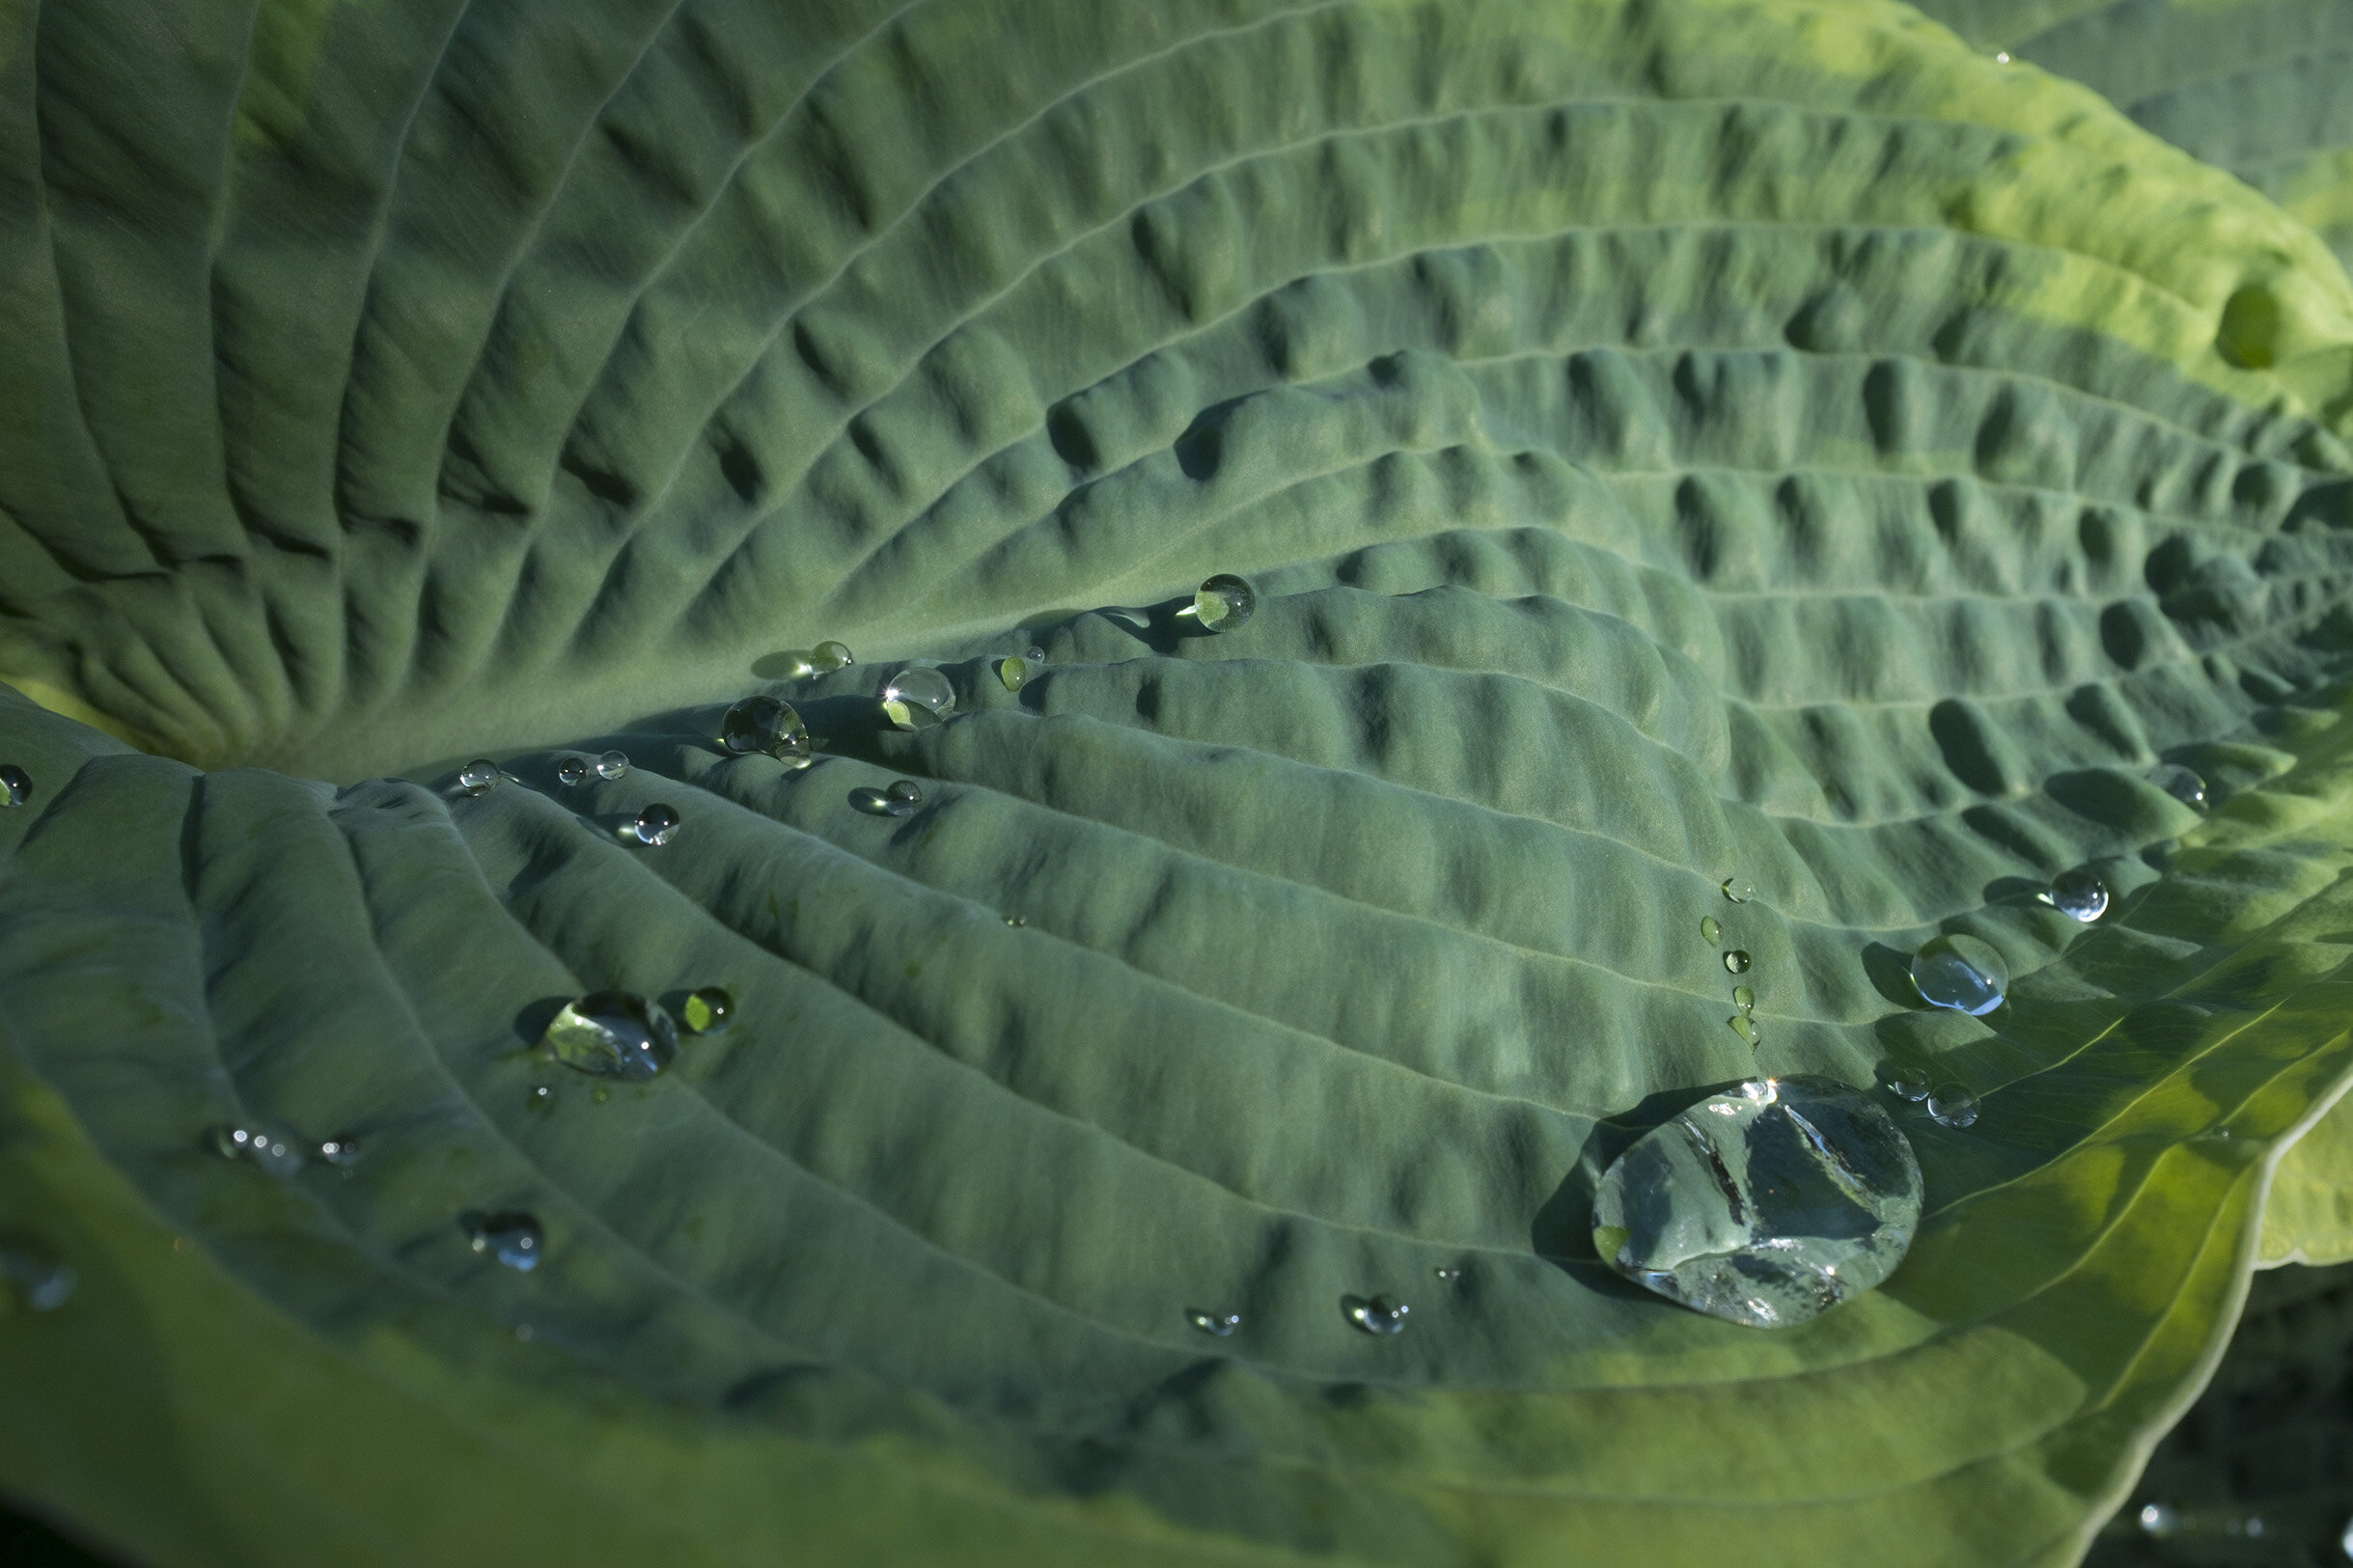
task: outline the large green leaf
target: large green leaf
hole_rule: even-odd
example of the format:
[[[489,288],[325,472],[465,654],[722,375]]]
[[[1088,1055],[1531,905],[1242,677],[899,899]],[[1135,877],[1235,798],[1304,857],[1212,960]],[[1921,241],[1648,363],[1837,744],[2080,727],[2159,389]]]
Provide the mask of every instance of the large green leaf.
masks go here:
[[[0,343],[0,670],[58,711],[0,704],[0,749],[36,785],[0,822],[0,1237],[80,1272],[67,1307],[0,1316],[0,1483],[153,1563],[975,1561],[2069,1561],[2207,1371],[2244,1291],[2272,1158],[2353,1075],[2343,999],[2353,772],[2344,756],[2353,290],[2309,232],[2072,86],[1996,66],[1899,8],[1849,5],[584,5],[113,6],[83,0],[13,13],[0,107],[9,330]],[[1985,1096],[1966,1131],[1908,1113],[1932,1213],[1886,1288],[1805,1328],[1765,1334],[1686,1313],[1613,1279],[1586,1235],[1594,1174],[1643,1125],[1757,1066],[1864,1082],[1916,1060]],[[730,985],[743,1017],[653,1083],[598,1098],[524,1049],[564,995]],[[883,660],[786,686],[832,755],[803,772],[712,744],[718,706],[823,636]],[[1995,942],[2020,977],[1990,1020],[1924,1011],[1903,987],[1901,955],[1939,928]],[[205,1149],[206,1127],[256,1116],[367,1152],[282,1179]],[[905,735],[874,718],[889,660],[944,660],[961,716]],[[458,1215],[509,1208],[545,1224],[545,1262],[516,1275],[468,1250]],[[1262,602],[1239,631],[1188,636],[1177,597],[1217,569],[1251,572]],[[2090,929],[2033,900],[2051,873],[2089,861],[2119,896]],[[1755,957],[1759,1048],[1727,1028],[1731,981],[1700,918]],[[2158,756],[2191,762],[2228,798],[2204,819],[2141,777]],[[1384,1290],[1415,1307],[1396,1339],[1352,1330],[1342,1298]],[[927,798],[904,821],[858,812],[850,792],[909,775]],[[620,745],[635,770],[567,789],[558,758]],[[686,826],[653,850],[616,830],[657,799]],[[448,765],[479,749],[515,782],[461,797]],[[1037,642],[1047,667],[1013,693],[990,660]],[[1190,1330],[1187,1307],[1242,1313],[1231,1339]]]

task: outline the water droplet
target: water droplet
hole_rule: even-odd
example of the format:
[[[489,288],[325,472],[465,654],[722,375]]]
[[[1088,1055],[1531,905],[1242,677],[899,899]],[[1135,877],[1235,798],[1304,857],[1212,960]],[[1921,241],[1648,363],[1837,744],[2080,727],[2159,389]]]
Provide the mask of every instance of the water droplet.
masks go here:
[[[1756,896],[1756,890],[1753,883],[1736,875],[1725,879],[1720,885],[1720,891],[1728,900],[1736,903],[1746,903]]]
[[[2188,767],[2165,762],[2149,769],[2146,776],[2150,782],[2188,807],[2201,811],[2206,807],[2208,798],[2206,784],[2201,776]]]
[[[913,814],[915,804],[893,799],[882,789],[867,786],[850,789],[847,799],[853,808],[869,814],[891,816],[904,816]]]
[[[553,1089],[551,1086],[540,1085],[532,1088],[527,1099],[527,1108],[536,1111],[544,1111],[552,1108],[553,1100]]]
[[[1886,1111],[1863,1093],[1827,1078],[1758,1079],[1702,1101],[1631,1144],[1606,1170],[1595,1193],[1594,1242],[1604,1260],[1637,1283],[1705,1313],[1753,1327],[1779,1327],[1804,1322],[1887,1278],[1907,1250],[1922,1208],[1922,1177],[1910,1146]]]
[[[1977,1120],[1979,1113],[1978,1096],[1962,1085],[1948,1083],[1935,1087],[1926,1098],[1926,1108],[1931,1117],[1942,1125],[1957,1129],[1969,1127]]]
[[[1721,936],[1721,924],[1713,916],[1702,916],[1700,926],[1703,940],[1712,945],[1718,942]]]
[[[1888,1087],[1891,1092],[1906,1102],[1919,1102],[1928,1097],[1932,1087],[1931,1079],[1925,1068],[1916,1065],[1908,1065],[1896,1071],[1890,1080]]]
[[[1732,949],[1724,953],[1723,960],[1724,966],[1728,972],[1735,975],[1744,974],[1750,969],[1752,962],[1750,955],[1744,949]]]
[[[27,1246],[0,1245],[0,1276],[5,1278],[27,1307],[38,1312],[51,1311],[63,1306],[72,1294],[79,1279],[76,1271],[68,1264]]]
[[[595,763],[595,770],[598,777],[608,781],[617,780],[626,775],[631,767],[627,755],[618,750],[612,750],[601,755]]]
[[[817,645],[809,654],[810,662],[817,673],[827,673],[847,667],[855,663],[854,657],[847,646],[838,641],[827,640]]]
[[[635,819],[633,830],[640,842],[649,846],[659,846],[669,842],[679,827],[680,819],[677,811],[669,805],[657,802],[648,805]]]
[[[688,996],[681,1009],[686,1027],[696,1033],[707,1032],[723,1027],[733,1014],[734,1001],[731,992],[716,986],[698,989]]]
[[[250,1160],[274,1175],[289,1176],[299,1170],[305,1162],[305,1155],[300,1144],[283,1132],[260,1126],[240,1125],[223,1125],[212,1128],[208,1136],[213,1149],[226,1158]]]
[[[1982,940],[1962,934],[1937,936],[1922,946],[1911,960],[1910,972],[1921,994],[1929,1004],[1980,1017],[2004,1004],[2009,972],[1998,951]]]
[[[1744,984],[1733,987],[1732,1000],[1745,1012],[1753,1013],[1756,1004],[1755,993],[1750,986]]]
[[[1452,1284],[1459,1281],[1463,1276],[1464,1270],[1459,1266],[1439,1266],[1433,1269],[1434,1276],[1443,1282]]]
[[[566,1004],[547,1025],[540,1045],[560,1062],[593,1076],[643,1080],[654,1077],[671,1063],[677,1053],[676,1029],[668,1015],[636,994],[614,990],[590,994]]]
[[[805,725],[794,707],[775,698],[761,696],[746,699],[732,705],[723,716],[720,740],[725,749],[736,755],[761,754],[787,760],[807,760],[811,751],[810,740]]]
[[[2144,1530],[2153,1536],[2168,1536],[2179,1527],[2179,1514],[2171,1505],[2160,1502],[2149,1502],[2141,1508],[2138,1515],[2139,1524]]]
[[[2063,873],[2053,882],[2045,897],[2059,911],[2081,922],[2096,922],[2106,911],[2109,901],[2108,890],[2098,876],[2086,867],[2079,867]]]
[[[359,1142],[351,1137],[343,1136],[323,1141],[318,1146],[318,1158],[330,1166],[346,1169],[359,1161],[361,1150]]]
[[[607,1103],[610,1098],[610,1090],[606,1086],[599,1084],[592,1091],[591,1099],[594,1104],[601,1105]]]
[[[1003,917],[1004,923],[1010,927],[1025,927],[1028,923],[1025,918],[1012,914],[1008,914]]]
[[[1753,1020],[1745,1012],[1734,1014],[1727,1019],[1727,1026],[1746,1043],[1754,1049],[1759,1044],[1760,1034]]]
[[[1194,597],[1192,613],[1205,630],[1220,633],[1235,630],[1249,621],[1255,613],[1257,598],[1254,587],[1239,575],[1221,573],[1210,577],[1201,584]]]
[[[467,763],[457,774],[457,784],[468,795],[477,796],[484,794],[497,785],[502,778],[496,765],[487,759],[477,758]]]
[[[458,1224],[468,1237],[473,1251],[493,1255],[499,1263],[520,1272],[529,1272],[538,1266],[543,1248],[542,1228],[531,1214],[516,1212],[486,1213],[470,1211],[459,1216]]]
[[[1023,656],[1027,662],[1034,664],[1041,664],[1045,662],[1047,657],[1045,649],[1038,646],[1032,646],[1025,652]]]
[[[883,713],[895,728],[904,730],[920,729],[938,722],[955,708],[955,690],[944,674],[934,667],[916,665],[900,670],[883,688],[881,702]]]
[[[900,779],[889,785],[884,794],[891,801],[911,807],[921,804],[922,794],[920,786],[912,780]]]
[[[584,782],[589,772],[589,765],[584,759],[577,757],[567,757],[559,764],[557,772],[558,783],[566,786],[576,786]]]
[[[513,1331],[514,1336],[519,1342],[528,1343],[532,1342],[535,1336],[535,1332],[532,1326],[528,1324],[517,1324]]]
[[[0,808],[21,807],[30,796],[33,787],[31,778],[22,767],[13,764],[0,764]]]
[[[1995,63],[2006,65],[2011,63],[2011,56],[2006,51],[1997,51],[1994,56]]]
[[[1376,1335],[1393,1335],[1402,1331],[1410,1309],[1409,1306],[1384,1295],[1376,1295],[1369,1300],[1353,1297],[1343,1297],[1343,1310],[1348,1320],[1366,1333]]]
[[[1020,657],[1008,656],[998,660],[996,668],[1000,680],[1008,691],[1019,691],[1025,683],[1029,673],[1029,663]]]
[[[1238,1326],[1241,1317],[1234,1313],[1213,1313],[1195,1307],[1187,1307],[1184,1313],[1186,1320],[1194,1329],[1216,1337],[1229,1337]]]

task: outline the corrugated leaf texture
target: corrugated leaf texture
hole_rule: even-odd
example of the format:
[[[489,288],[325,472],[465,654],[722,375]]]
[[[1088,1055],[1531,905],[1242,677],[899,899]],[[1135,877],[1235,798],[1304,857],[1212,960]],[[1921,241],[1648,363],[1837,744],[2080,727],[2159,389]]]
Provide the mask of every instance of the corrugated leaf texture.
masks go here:
[[[1865,5],[399,4],[179,7],[63,1],[10,11],[0,99],[0,745],[35,786],[0,822],[0,1232],[80,1272],[69,1305],[0,1315],[0,1485],[152,1564],[972,1562],[2071,1562],[2208,1372],[2244,1293],[2270,1164],[2353,1074],[2345,1004],[2353,289],[2309,231],[2074,86],[1995,64],[1906,10]],[[1930,1194],[1922,1238],[1886,1288],[1805,1328],[1765,1334],[1685,1313],[1611,1277],[1586,1235],[1594,1175],[1642,1127],[1759,1068],[1870,1082],[1915,1062],[1984,1098],[1966,1131],[1902,1109]],[[741,1007],[659,1080],[604,1095],[527,1050],[560,999],[608,985],[666,998],[716,983]],[[1923,1009],[1902,958],[1939,929],[1992,941],[2018,978],[1985,1021]],[[720,707],[762,688],[798,702],[823,752],[805,771],[714,744]],[[208,1125],[257,1119],[365,1151],[282,1178],[208,1151]],[[911,656],[950,674],[957,716],[908,735],[880,726],[873,694]],[[467,1248],[466,1210],[537,1214],[545,1259],[519,1275]],[[1214,638],[1175,612],[1211,570],[1252,575],[1257,616]],[[2084,863],[2118,895],[2090,928],[2033,898]],[[1736,1035],[1722,947],[1753,954],[1759,1047]],[[779,654],[832,636],[863,663],[772,685]],[[1395,1339],[1352,1329],[1342,1299],[1384,1291],[1413,1307]],[[861,813],[851,792],[909,777],[925,798],[905,819]],[[2165,757],[2210,781],[2206,816],[2144,779]],[[560,760],[613,746],[633,771],[566,788]],[[512,780],[465,798],[449,768],[482,751]],[[658,849],[621,831],[654,801],[684,818]],[[1036,644],[1044,667],[1009,692],[992,660]],[[1230,1339],[1194,1332],[1186,1308],[1241,1314]]]

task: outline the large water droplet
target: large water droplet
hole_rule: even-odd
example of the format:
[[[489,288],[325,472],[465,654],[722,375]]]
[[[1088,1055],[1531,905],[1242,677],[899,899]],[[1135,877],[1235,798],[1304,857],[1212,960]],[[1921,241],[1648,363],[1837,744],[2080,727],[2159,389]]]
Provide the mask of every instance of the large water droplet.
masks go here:
[[[649,805],[641,811],[633,825],[633,832],[641,843],[650,846],[665,845],[675,836],[680,824],[680,817],[676,809],[666,804],[657,802]]]
[[[713,986],[698,989],[688,996],[681,1009],[687,1028],[698,1033],[714,1031],[724,1026],[734,1012],[734,998],[725,988]]]
[[[457,784],[468,795],[481,796],[500,784],[501,775],[496,765],[487,759],[477,758],[467,763],[457,774]]]
[[[1368,1300],[1351,1296],[1343,1299],[1343,1311],[1348,1321],[1368,1334],[1384,1336],[1397,1334],[1403,1329],[1410,1311],[1410,1306],[1384,1295],[1377,1295]]]
[[[1732,949],[1723,953],[1723,964],[1728,972],[1735,975],[1744,974],[1753,966],[1750,954],[1742,949]]]
[[[677,1054],[677,1031],[668,1015],[639,995],[616,990],[590,994],[566,1004],[548,1024],[540,1044],[564,1064],[595,1076],[642,1080],[653,1077],[669,1065]]]
[[[2087,922],[2097,921],[2106,911],[2109,901],[2109,893],[2101,879],[2087,867],[2079,867],[2063,873],[2054,881],[2045,896],[2055,908],[2078,922]]]
[[[848,667],[856,662],[847,645],[838,641],[828,640],[817,645],[810,652],[810,662],[817,673],[827,673]]]
[[[595,763],[595,770],[598,777],[608,781],[617,780],[626,775],[630,768],[630,761],[625,754],[618,750],[611,750],[601,755]]]
[[[1187,1307],[1184,1312],[1185,1320],[1196,1330],[1217,1337],[1227,1337],[1232,1334],[1241,1320],[1238,1313],[1214,1313],[1196,1307]]]
[[[912,666],[898,672],[883,688],[881,704],[884,715],[896,728],[904,730],[916,729],[938,722],[955,708],[955,691],[945,674],[934,667]]]
[[[16,1295],[31,1310],[44,1312],[61,1307],[72,1294],[79,1279],[76,1271],[68,1264],[31,1247],[12,1244],[0,1246],[0,1276],[7,1279]]]
[[[720,742],[729,752],[739,755],[761,754],[790,761],[806,761],[811,749],[807,729],[794,707],[773,697],[760,696],[740,701],[728,709],[722,720]]]
[[[1721,924],[1713,916],[1703,916],[1700,923],[1700,929],[1704,941],[1712,945],[1721,939]]]
[[[1640,1139],[1610,1166],[1597,1188],[1593,1213],[1594,1242],[1604,1260],[1637,1283],[1703,1312],[1754,1327],[1780,1327],[1803,1322],[1883,1280],[1906,1252],[1920,1216],[1923,1179],[1909,1144],[1880,1105],[1841,1084],[1821,1078],[1758,1079],[1702,1101]]]
[[[1736,903],[1746,903],[1757,895],[1754,883],[1735,875],[1725,879],[1720,885],[1720,891],[1728,900]]]
[[[1235,574],[1220,573],[1207,578],[1197,590],[1191,609],[1196,619],[1208,632],[1222,633],[1237,629],[1252,619],[1257,604],[1256,589],[1244,578]]]
[[[29,799],[33,786],[29,774],[20,765],[0,763],[0,808],[21,807]]]
[[[250,1160],[274,1175],[289,1176],[301,1169],[306,1158],[302,1144],[282,1131],[256,1125],[223,1125],[212,1128],[208,1134],[212,1148],[226,1158]]]
[[[997,662],[996,669],[1001,682],[1008,691],[1018,691],[1024,686],[1029,674],[1029,664],[1025,659],[1015,656],[1006,656]]]
[[[518,1212],[484,1213],[470,1210],[457,1220],[475,1252],[492,1254],[499,1263],[523,1273],[537,1267],[543,1250],[543,1234],[534,1216]]]
[[[557,771],[558,782],[565,786],[577,786],[585,781],[589,773],[589,765],[584,759],[575,756],[565,758],[559,765]]]
[[[1755,993],[1749,985],[1741,984],[1734,987],[1732,993],[1732,1000],[1743,1011],[1753,1013],[1756,1004]]]
[[[1907,1065],[1893,1074],[1888,1086],[1890,1091],[1904,1101],[1916,1103],[1925,1099],[1931,1091],[1932,1081],[1925,1068],[1916,1065]]]
[[[1910,972],[1924,999],[1932,1004],[1980,1017],[2004,1004],[2008,977],[2006,962],[1989,944],[1962,933],[1936,937],[1922,946],[1911,960]]]
[[[1977,1095],[1965,1087],[1957,1084],[1948,1083],[1936,1087],[1926,1098],[1926,1108],[1931,1117],[1941,1125],[1957,1129],[1969,1127],[1978,1119],[1979,1104]]]
[[[2206,806],[2208,798],[2206,784],[2200,775],[2188,767],[2172,763],[2163,763],[2149,769],[2146,775],[2150,782],[2185,805],[2201,812]]]
[[[1753,1049],[1760,1043],[1760,1033],[1753,1020],[1745,1011],[1729,1017],[1726,1022],[1729,1028]]]

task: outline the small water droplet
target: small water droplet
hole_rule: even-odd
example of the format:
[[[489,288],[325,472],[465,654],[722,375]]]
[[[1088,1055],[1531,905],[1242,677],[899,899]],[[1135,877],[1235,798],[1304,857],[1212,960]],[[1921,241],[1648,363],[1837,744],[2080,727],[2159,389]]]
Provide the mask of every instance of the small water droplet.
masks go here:
[[[1019,691],[1025,683],[1029,674],[1028,661],[1016,656],[1007,656],[997,662],[996,669],[1001,682],[1008,691]]]
[[[829,640],[817,645],[809,654],[811,664],[817,673],[827,673],[848,667],[856,662],[847,645],[837,641]]]
[[[1384,1336],[1401,1333],[1410,1310],[1409,1306],[1384,1295],[1376,1295],[1369,1300],[1353,1297],[1343,1298],[1343,1311],[1349,1321],[1368,1334]]]
[[[648,805],[635,819],[633,830],[640,842],[649,846],[658,846],[668,843],[676,834],[680,824],[679,814],[672,806],[658,802]]]
[[[1942,1125],[1957,1129],[1969,1127],[1977,1120],[1979,1113],[1979,1098],[1964,1086],[1949,1083],[1936,1087],[1926,1098],[1926,1108],[1931,1117]]]
[[[357,1163],[361,1152],[359,1142],[347,1135],[323,1141],[318,1146],[318,1158],[332,1167],[348,1168]]]
[[[1713,916],[1703,916],[1700,923],[1700,929],[1704,941],[1712,945],[1721,939],[1721,924]]]
[[[1753,1013],[1756,1004],[1755,993],[1750,986],[1744,984],[1733,987],[1732,1000],[1743,1011]]]
[[[1433,1269],[1433,1274],[1440,1281],[1451,1284],[1460,1281],[1465,1270],[1459,1266],[1438,1266]]]
[[[1047,658],[1046,650],[1041,646],[1033,645],[1025,652],[1023,656],[1027,662],[1034,664],[1043,664]]]
[[[609,781],[617,780],[626,775],[630,768],[629,759],[625,754],[618,750],[611,750],[601,755],[595,763],[595,770],[599,778]]]
[[[0,1245],[0,1276],[5,1278],[27,1307],[40,1313],[57,1309],[71,1297],[79,1279],[73,1267],[29,1246]]]
[[[789,761],[807,760],[812,747],[805,725],[793,706],[775,698],[760,696],[739,701],[727,710],[722,720],[720,740],[725,749],[735,755],[761,754]]]
[[[2076,921],[2088,923],[2098,920],[2106,911],[2109,901],[2109,893],[2101,879],[2087,867],[2079,867],[2063,873],[2053,882],[2045,897],[2052,906]]]
[[[1008,914],[1003,917],[1004,923],[1010,927],[1025,927],[1028,923],[1025,918],[1012,914]]]
[[[274,1175],[289,1176],[299,1170],[305,1162],[305,1153],[298,1142],[281,1131],[255,1125],[220,1125],[210,1130],[208,1137],[213,1149],[226,1158],[250,1160]]]
[[[922,794],[920,786],[913,781],[901,778],[889,785],[885,791],[887,799],[912,807],[921,804]]]
[[[2178,1511],[2167,1503],[2151,1502],[2141,1507],[2138,1516],[2140,1527],[2148,1534],[2161,1537],[2173,1534],[2179,1527]]]
[[[1760,1034],[1754,1022],[1748,1014],[1744,1012],[1734,1014],[1727,1019],[1727,1026],[1746,1043],[1754,1049],[1759,1044]]]
[[[895,728],[911,731],[936,723],[955,709],[955,692],[944,673],[930,666],[916,665],[901,670],[884,686],[880,701],[884,715]]]
[[[1753,883],[1736,875],[1725,879],[1720,885],[1720,891],[1728,900],[1736,903],[1746,903],[1756,896],[1756,890]]]
[[[1187,1307],[1184,1312],[1186,1320],[1194,1329],[1216,1337],[1227,1337],[1232,1334],[1241,1320],[1238,1313],[1212,1313],[1197,1307]]]
[[[514,1336],[519,1342],[528,1343],[532,1342],[535,1336],[535,1332],[532,1326],[528,1324],[517,1324],[513,1331]]]
[[[1909,1143],[1878,1102],[1832,1079],[1791,1077],[1756,1080],[1703,1100],[1634,1142],[1603,1172],[1592,1210],[1594,1245],[1606,1262],[1639,1284],[1698,1310],[1749,1326],[1777,1328],[1806,1321],[1884,1279],[1900,1261],[1919,1220],[1924,1184]]]
[[[1904,1101],[1917,1103],[1928,1097],[1932,1087],[1931,1078],[1925,1068],[1916,1065],[1908,1065],[1895,1072],[1888,1085],[1890,1091]]]
[[[1724,953],[1723,960],[1724,966],[1728,972],[1735,975],[1744,974],[1751,968],[1752,961],[1750,956],[1744,949],[1732,949]]]
[[[2005,960],[1988,943],[1961,933],[1935,937],[1922,946],[1911,960],[1910,972],[1924,999],[1932,1004],[1980,1017],[2004,1004],[2008,977]]]
[[[459,1216],[458,1224],[468,1238],[473,1251],[494,1256],[499,1263],[522,1273],[536,1269],[543,1251],[543,1238],[540,1226],[531,1214],[516,1212],[487,1213],[469,1211]]]
[[[29,799],[33,786],[29,774],[20,765],[0,763],[0,808],[21,807]]]
[[[471,796],[479,796],[486,793],[500,783],[500,771],[494,763],[486,759],[478,758],[467,763],[457,774],[457,784],[462,790]]]
[[[677,1052],[676,1029],[668,1015],[634,993],[611,990],[590,994],[567,1004],[547,1025],[540,1045],[558,1061],[592,1076],[643,1080],[654,1077],[672,1063]]]
[[[707,1032],[724,1027],[734,1011],[734,1000],[731,993],[724,988],[714,986],[698,989],[688,996],[681,1009],[686,1027],[696,1033]]]
[[[2198,773],[2181,764],[2164,763],[2148,769],[2146,776],[2149,781],[2183,804],[2195,810],[2204,810],[2208,801],[2207,784]]]
[[[2011,55],[2006,51],[1997,51],[1994,56],[1995,63],[2006,65],[2011,63]]]
[[[554,1091],[551,1086],[540,1085],[533,1087],[527,1098],[527,1108],[536,1111],[545,1111],[552,1108]]]
[[[1211,576],[1202,583],[1195,595],[1192,611],[1201,625],[1209,632],[1222,633],[1237,629],[1249,621],[1255,613],[1257,597],[1254,588],[1246,579],[1234,574],[1222,573]]]
[[[575,757],[566,757],[559,765],[557,775],[559,784],[567,787],[576,786],[584,782],[589,773],[589,765],[583,758]]]
[[[600,1083],[592,1091],[591,1099],[594,1104],[601,1105],[607,1103],[610,1098],[610,1088]]]

